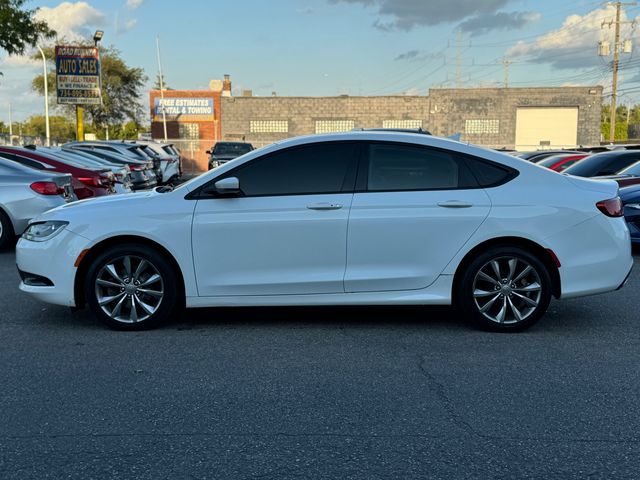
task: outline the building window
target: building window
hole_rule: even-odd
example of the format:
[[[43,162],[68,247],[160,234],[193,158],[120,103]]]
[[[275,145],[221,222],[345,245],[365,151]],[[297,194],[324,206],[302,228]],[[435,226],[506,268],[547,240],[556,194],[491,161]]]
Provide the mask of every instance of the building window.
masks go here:
[[[392,129],[415,129],[422,128],[423,123],[422,120],[412,120],[408,119],[402,120],[397,120],[392,119],[388,120],[383,120],[382,127]]]
[[[479,119],[473,120],[465,120],[465,133],[470,135],[487,134],[499,134],[499,120]]]
[[[343,132],[350,131],[355,128],[355,122],[352,120],[319,120],[315,122],[315,133],[318,134],[326,133]]]
[[[288,122],[287,120],[251,120],[250,123],[250,133],[288,133],[289,129]]]
[[[179,123],[179,135],[180,139],[189,140],[199,140],[199,124],[195,123]]]

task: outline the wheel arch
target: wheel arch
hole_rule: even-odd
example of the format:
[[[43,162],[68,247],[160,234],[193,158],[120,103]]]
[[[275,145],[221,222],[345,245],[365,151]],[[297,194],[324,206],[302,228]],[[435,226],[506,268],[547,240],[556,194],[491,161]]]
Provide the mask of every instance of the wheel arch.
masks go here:
[[[500,237],[487,240],[477,245],[468,252],[463,258],[456,270],[452,286],[452,298],[455,303],[455,298],[460,290],[460,285],[464,272],[469,265],[478,254],[491,248],[500,246],[509,247],[520,247],[534,255],[544,264],[548,271],[551,278],[552,286],[552,293],[555,298],[560,298],[561,294],[561,279],[559,270],[554,254],[537,243],[526,238],[509,236],[511,237]]]
[[[90,266],[96,257],[111,247],[126,243],[146,246],[155,250],[168,260],[176,272],[179,287],[178,290],[178,299],[179,303],[184,303],[186,296],[184,274],[178,263],[172,254],[163,246],[157,242],[141,236],[133,235],[122,235],[111,237],[103,240],[91,247],[87,253],[82,258],[76,272],[74,284],[74,296],[76,307],[81,308],[85,305],[86,301],[84,294],[84,282]]]

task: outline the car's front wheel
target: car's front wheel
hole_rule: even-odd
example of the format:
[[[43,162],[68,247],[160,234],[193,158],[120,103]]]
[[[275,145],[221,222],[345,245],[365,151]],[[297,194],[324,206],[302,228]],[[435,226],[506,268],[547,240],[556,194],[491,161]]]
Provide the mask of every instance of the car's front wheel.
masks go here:
[[[460,283],[459,301],[466,318],[482,329],[501,332],[512,332],[521,331],[533,325],[546,313],[550,302],[552,286],[550,276],[546,266],[539,258],[522,248],[505,246],[492,248],[480,254],[467,266]]]
[[[176,306],[178,284],[174,269],[164,256],[146,246],[132,244],[113,247],[98,255],[93,261],[86,275],[85,288],[85,297],[89,306],[97,317],[109,327],[120,330],[138,330],[156,327],[168,319]]]

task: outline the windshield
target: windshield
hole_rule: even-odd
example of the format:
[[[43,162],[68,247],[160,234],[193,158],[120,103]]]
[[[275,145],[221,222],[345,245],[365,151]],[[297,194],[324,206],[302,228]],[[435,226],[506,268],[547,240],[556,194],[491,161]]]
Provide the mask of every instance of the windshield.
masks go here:
[[[239,156],[249,152],[252,150],[252,146],[250,144],[242,143],[217,143],[215,146],[213,151],[214,155],[234,155]]]

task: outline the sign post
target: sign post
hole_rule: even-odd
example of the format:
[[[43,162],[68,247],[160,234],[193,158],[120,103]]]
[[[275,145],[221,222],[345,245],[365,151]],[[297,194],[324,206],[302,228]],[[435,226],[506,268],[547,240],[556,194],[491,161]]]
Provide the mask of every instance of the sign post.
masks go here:
[[[102,105],[99,48],[95,47],[75,46],[55,46],[56,58],[57,104],[76,105],[76,126],[77,140],[84,140],[83,105]]]

